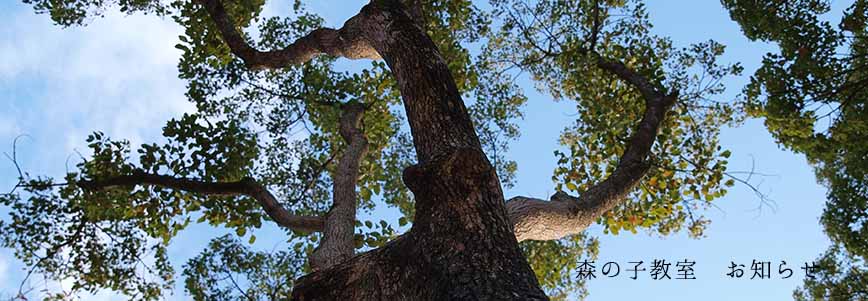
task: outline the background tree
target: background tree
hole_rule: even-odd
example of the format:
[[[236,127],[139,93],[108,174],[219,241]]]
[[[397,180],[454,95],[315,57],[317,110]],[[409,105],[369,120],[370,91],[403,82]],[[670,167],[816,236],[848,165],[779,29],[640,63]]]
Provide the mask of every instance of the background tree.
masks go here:
[[[699,213],[736,181],[725,172],[729,153],[718,144],[719,127],[739,121],[731,105],[710,99],[722,91],[721,79],[742,69],[716,62],[725,47],[711,40],[677,49],[669,39],[654,36],[641,1],[495,1],[487,12],[469,1],[372,1],[339,29],[321,28],[322,20],[294,1],[292,17],[259,19],[263,1],[64,1],[24,0],[62,26],[78,25],[108,9],[170,16],[186,29],[178,48],[184,52],[179,68],[197,112],[169,122],[162,130],[167,142],[132,146],[97,132],[88,139],[92,154],[62,181],[20,173],[19,185],[0,200],[13,211],[2,225],[3,243],[35,271],[54,279],[74,278],[72,292],[108,288],[141,300],[158,298],[176,277],[165,251],[173,236],[193,222],[232,228],[252,245],[256,237],[246,233],[270,220],[285,228],[292,248],[271,254],[252,250],[230,237],[220,237],[184,266],[185,288],[196,299],[395,299],[543,299],[584,293],[572,274],[580,256],[596,256],[596,241],[582,232],[595,221],[611,233],[644,229],[664,236],[685,229],[698,238],[708,223]],[[513,75],[526,71],[544,92],[577,105],[577,122],[563,132],[554,179],[557,192],[548,201],[519,196],[504,202],[501,185],[510,185],[517,165],[503,156],[509,140],[520,134],[514,123],[526,98],[512,82]],[[395,224],[357,220],[357,210],[374,210],[378,202],[399,208],[404,217]],[[339,58],[373,60],[366,69],[338,72],[333,63]],[[257,21],[258,37],[243,32]],[[399,236],[405,223],[413,225]]]
[[[748,38],[775,43],[780,51],[765,55],[762,67],[754,74],[749,85],[745,88],[743,105],[751,116],[764,118],[766,126],[780,144],[796,152],[803,153],[814,167],[819,181],[828,187],[828,198],[821,222],[834,245],[817,260],[821,268],[819,277],[806,280],[803,288],[794,293],[797,300],[859,300],[868,298],[868,192],[868,146],[861,142],[868,138],[868,112],[865,107],[868,96],[868,75],[865,71],[868,66],[868,1],[854,0],[842,13],[841,20],[828,20],[832,2],[817,0],[793,1],[756,1],[722,0],[733,19],[739,23]]]

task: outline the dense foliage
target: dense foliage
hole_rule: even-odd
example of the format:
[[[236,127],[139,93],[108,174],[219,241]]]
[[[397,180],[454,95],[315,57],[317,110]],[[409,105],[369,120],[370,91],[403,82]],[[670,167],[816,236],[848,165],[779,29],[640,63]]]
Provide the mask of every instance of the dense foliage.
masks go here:
[[[821,221],[834,244],[818,261],[822,264],[823,275],[819,278],[806,280],[803,290],[796,293],[798,300],[848,300],[868,298],[865,275],[868,270],[868,178],[868,146],[862,142],[868,139],[868,111],[865,106],[868,99],[868,75],[865,71],[868,63],[868,2],[860,0],[852,2],[840,15],[840,20],[832,20],[831,1],[813,0],[791,1],[757,1],[723,0],[724,6],[729,9],[732,18],[739,23],[748,38],[775,43],[779,48],[778,52],[767,54],[744,92],[744,107],[750,115],[764,118],[766,126],[780,144],[798,153],[803,153],[814,166],[818,180],[828,187],[828,200]]]

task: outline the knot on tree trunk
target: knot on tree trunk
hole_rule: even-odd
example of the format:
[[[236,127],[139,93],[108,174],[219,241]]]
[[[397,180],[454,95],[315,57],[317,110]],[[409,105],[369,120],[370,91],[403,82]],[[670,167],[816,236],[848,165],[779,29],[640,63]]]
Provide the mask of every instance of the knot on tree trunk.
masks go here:
[[[466,237],[479,235],[492,225],[502,225],[507,227],[509,223],[505,213],[502,206],[502,193],[494,170],[481,150],[469,148],[457,148],[449,153],[437,156],[422,164],[411,166],[404,170],[403,177],[405,184],[414,194],[416,201],[416,212],[413,230],[432,237],[445,237],[459,232]],[[512,236],[512,230],[507,230],[508,235]]]
[[[348,143],[352,143],[356,141],[365,139],[361,125],[364,114],[365,106],[364,104],[357,102],[349,102],[341,105],[342,114],[341,115],[339,125],[339,132],[342,138]]]
[[[480,189],[480,187],[490,184],[492,177],[496,178],[494,170],[483,152],[477,149],[469,148],[459,148],[447,154],[438,156],[422,164],[412,165],[406,168],[403,173],[402,178],[406,185],[415,195],[446,192],[453,196],[461,196]]]

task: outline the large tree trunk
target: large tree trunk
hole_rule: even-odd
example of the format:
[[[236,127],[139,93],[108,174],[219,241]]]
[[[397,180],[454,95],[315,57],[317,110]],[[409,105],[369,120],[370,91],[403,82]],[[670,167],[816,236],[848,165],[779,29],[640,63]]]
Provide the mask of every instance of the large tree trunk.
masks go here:
[[[293,293],[294,300],[492,300],[536,300],[547,299],[520,250],[504,205],[503,193],[494,170],[483,153],[466,109],[446,64],[432,41],[417,25],[397,1],[373,1],[343,27],[344,33],[362,36],[390,66],[400,86],[418,156],[419,163],[404,170],[404,181],[416,198],[416,219],[408,233],[380,248],[357,256],[327,269],[307,275],[298,281]]]
[[[542,300],[546,299],[520,250],[507,218],[497,177],[481,151],[463,148],[406,170],[404,178],[417,198],[417,219],[408,233],[380,248],[360,255],[329,269],[306,276],[299,281],[294,290],[294,298],[298,300]]]
[[[518,247],[517,240],[552,240],[581,232],[601,215],[623,201],[650,167],[647,160],[661,123],[678,96],[676,91],[668,93],[618,60],[610,60],[587,48],[580,51],[597,57],[597,66],[636,88],[645,99],[645,111],[611,177],[590,188],[580,198],[558,193],[548,201],[524,197],[514,198],[506,209],[495,172],[483,153],[468,114],[452,77],[436,46],[397,0],[373,0],[339,29],[320,28],[281,50],[261,52],[246,44],[218,0],[202,0],[229,47],[252,68],[280,68],[305,61],[321,53],[354,58],[385,59],[399,83],[413,137],[419,163],[404,170],[404,182],[416,197],[416,220],[408,233],[379,249],[345,260],[340,256],[320,266],[330,266],[300,279],[294,290],[294,299],[347,299],[351,300],[392,299],[546,299]],[[340,254],[351,253],[343,248]]]

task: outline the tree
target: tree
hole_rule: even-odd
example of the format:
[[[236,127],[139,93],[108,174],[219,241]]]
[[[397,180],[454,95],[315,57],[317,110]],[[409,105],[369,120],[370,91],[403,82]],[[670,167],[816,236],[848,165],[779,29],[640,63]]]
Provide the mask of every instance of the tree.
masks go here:
[[[722,91],[721,79],[740,72],[742,67],[717,63],[725,47],[711,40],[677,49],[669,39],[653,36],[641,1],[494,1],[487,11],[468,1],[371,1],[339,29],[321,28],[322,20],[294,1],[292,17],[259,20],[259,38],[244,32],[258,17],[264,1],[137,1],[24,0],[62,26],[78,25],[110,8],[169,16],[186,29],[177,47],[184,52],[179,68],[198,112],[167,123],[162,132],[167,142],[140,145],[133,158],[130,143],[95,133],[87,140],[92,153],[61,181],[20,172],[19,184],[0,200],[11,209],[11,218],[2,224],[2,242],[35,271],[54,279],[74,278],[72,291],[107,288],[141,299],[157,299],[175,277],[165,250],[172,237],[193,222],[233,228],[240,237],[270,221],[286,229],[293,248],[271,254],[252,250],[228,236],[215,239],[203,253],[188,262],[183,272],[187,291],[197,300],[248,299],[503,299],[536,300],[584,293],[580,282],[571,277],[579,256],[595,256],[597,242],[582,232],[593,223],[601,223],[609,234],[643,229],[665,235],[685,229],[698,238],[709,222],[695,211],[706,208],[738,180],[725,172],[730,152],[718,145],[719,128],[740,120],[732,105],[710,99]],[[527,72],[543,90],[557,98],[576,102],[577,123],[563,132],[554,178],[557,192],[548,200],[517,196],[505,201],[501,186],[510,184],[517,165],[503,155],[509,141],[520,133],[514,122],[526,98],[510,79],[517,72]],[[401,235],[389,222],[357,221],[357,210],[373,210],[378,202],[399,208],[410,228]],[[369,67],[352,73],[336,71],[333,64],[337,58],[373,60]]]
[[[776,43],[780,48],[779,52],[766,55],[760,68],[744,91],[744,104],[749,115],[765,118],[765,124],[780,144],[796,152],[803,153],[814,167],[819,181],[828,187],[828,198],[821,222],[834,245],[818,259],[821,274],[815,279],[807,279],[803,288],[795,293],[798,300],[851,300],[868,298],[868,262],[868,190],[867,144],[862,143],[868,136],[868,115],[866,109],[868,77],[865,72],[868,56],[866,51],[868,16],[868,2],[856,0],[847,8],[836,26],[824,16],[831,11],[831,2],[817,0],[795,1],[756,1],[722,0],[733,19],[739,23],[748,38]]]

